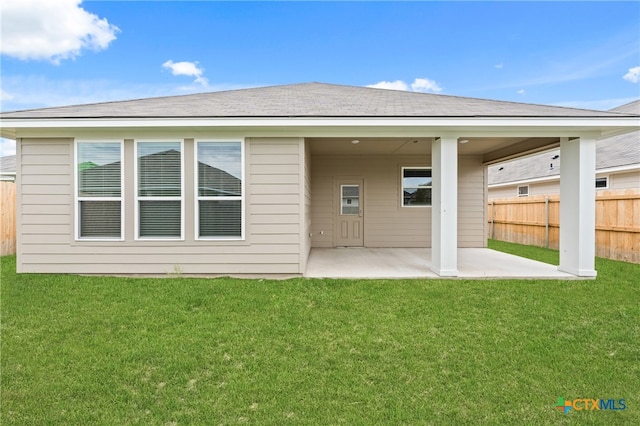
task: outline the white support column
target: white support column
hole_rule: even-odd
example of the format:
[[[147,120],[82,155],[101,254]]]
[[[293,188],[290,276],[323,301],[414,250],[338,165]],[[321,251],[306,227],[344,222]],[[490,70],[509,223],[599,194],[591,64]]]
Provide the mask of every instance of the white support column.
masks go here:
[[[457,261],[457,209],[458,187],[458,143],[456,137],[447,136],[435,140],[432,145],[432,259],[431,270],[441,276],[458,276]]]
[[[561,138],[560,150],[561,162],[560,185],[560,261],[559,270],[583,277],[595,277],[595,163],[596,142],[594,137],[583,137],[576,139]]]

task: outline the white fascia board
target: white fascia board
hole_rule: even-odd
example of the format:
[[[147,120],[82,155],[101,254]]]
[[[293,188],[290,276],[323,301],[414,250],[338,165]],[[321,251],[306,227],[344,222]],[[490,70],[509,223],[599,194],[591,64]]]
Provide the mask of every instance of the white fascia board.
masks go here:
[[[494,184],[489,184],[487,188],[497,188],[520,185],[535,183],[539,183],[553,181],[560,179],[560,175],[552,175],[552,176],[533,178],[507,182]]]
[[[631,164],[600,169],[596,169],[596,175],[607,174],[625,172],[640,170],[640,163],[634,163],[636,164]]]
[[[619,129],[632,131],[640,129],[640,120],[633,118],[608,117],[604,118],[578,117],[565,118],[557,117],[499,117],[495,118],[485,117],[401,117],[360,117],[318,118],[314,117],[304,118],[295,117],[283,118],[271,118],[264,118],[96,118],[79,119],[69,118],[53,118],[27,119],[7,118],[2,120],[2,128],[99,128],[198,127],[239,127],[244,128],[259,127],[264,128],[285,127],[303,128],[326,127],[430,127],[438,127],[450,129],[467,128],[481,129],[486,128],[544,128],[565,129],[583,132],[588,131],[598,132],[604,130],[613,131]]]

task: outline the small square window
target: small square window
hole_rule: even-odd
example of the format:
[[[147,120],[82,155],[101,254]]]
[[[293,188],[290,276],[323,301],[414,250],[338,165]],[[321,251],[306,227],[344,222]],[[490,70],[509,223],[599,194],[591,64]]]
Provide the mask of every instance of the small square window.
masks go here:
[[[432,169],[424,167],[402,167],[402,207],[422,207],[431,206],[432,202]]]
[[[518,196],[521,197],[525,197],[529,195],[529,189],[528,185],[524,185],[526,186],[519,186],[518,189]]]
[[[596,189],[604,189],[608,188],[608,177],[597,177],[595,181],[595,185]]]

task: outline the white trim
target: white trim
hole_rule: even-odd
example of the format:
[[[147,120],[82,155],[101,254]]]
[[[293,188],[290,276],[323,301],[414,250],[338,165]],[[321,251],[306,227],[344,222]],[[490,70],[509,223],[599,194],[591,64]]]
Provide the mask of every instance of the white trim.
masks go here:
[[[74,145],[73,160],[73,179],[74,183],[73,187],[74,195],[74,240],[83,242],[88,241],[124,241],[125,221],[125,207],[124,184],[125,180],[124,155],[124,140],[90,139],[75,139],[73,145]],[[78,197],[78,145],[82,143],[108,144],[118,143],[120,147],[120,197]],[[82,201],[119,201],[121,213],[120,224],[121,231],[119,238],[89,238],[80,236],[79,203]]]
[[[593,131],[593,137],[600,138],[640,129],[638,119],[634,117],[400,117],[248,117],[202,118],[198,117],[176,118],[104,118],[76,119],[62,118],[26,119],[3,117],[3,125],[0,129],[1,136],[13,139],[19,137],[37,137],[37,129],[46,130],[45,136],[68,135],[77,129],[96,131],[100,129],[167,129],[172,128],[182,130],[196,127],[203,131],[213,130],[217,131],[224,130],[239,132],[245,136],[302,137],[340,136],[345,137],[392,137],[415,136],[418,131],[424,137],[439,137],[447,132],[454,132],[459,137],[572,137]],[[23,133],[20,129],[29,130]]]
[[[199,138],[194,140],[193,154],[194,186],[194,239],[197,241],[244,241],[246,236],[245,232],[246,228],[246,216],[245,209],[246,205],[245,178],[245,138]],[[240,157],[241,194],[240,198],[241,204],[241,233],[240,237],[201,237],[199,234],[199,201],[204,200],[224,201],[227,200],[238,200],[238,196],[199,197],[198,193],[199,185],[198,162],[198,143],[235,143],[240,143]]]
[[[624,172],[628,172],[638,170],[640,170],[640,163],[634,163],[636,164],[631,164],[627,165],[617,166],[596,170],[596,174],[598,175],[603,174],[610,174]]]
[[[185,187],[184,164],[185,159],[184,148],[184,139],[165,139],[134,139],[134,231],[134,240],[139,241],[185,241]],[[181,168],[180,172],[181,176],[181,193],[180,197],[142,197],[142,200],[157,201],[180,201],[181,207],[180,218],[180,237],[140,237],[139,220],[139,203],[140,201],[138,183],[138,143],[180,143]]]
[[[433,180],[433,174],[432,167],[428,166],[401,166],[400,177],[400,208],[431,208],[433,204],[433,198],[430,205],[404,205],[404,169],[425,169],[431,171],[432,176],[431,177]],[[432,197],[433,195],[433,181],[431,186],[428,187],[432,189]]]
[[[498,126],[515,127],[527,126],[538,127],[571,127],[576,126],[581,129],[573,129],[573,137],[580,130],[626,127],[630,130],[640,129],[637,117],[614,117],[605,117],[330,117],[224,117],[220,118],[182,117],[112,118],[3,118],[3,128],[71,128],[102,127],[106,128],[159,127],[276,127],[280,126],[293,127],[336,126],[340,127],[351,126],[381,127],[390,126],[400,127],[411,126],[424,126],[467,127],[471,126],[488,127]]]

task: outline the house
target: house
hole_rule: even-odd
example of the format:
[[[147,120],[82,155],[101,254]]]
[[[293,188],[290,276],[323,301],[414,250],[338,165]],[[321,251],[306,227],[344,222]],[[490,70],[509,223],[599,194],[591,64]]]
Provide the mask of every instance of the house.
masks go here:
[[[560,180],[561,158],[559,148],[544,152],[489,166],[488,175],[489,200],[500,198],[521,197],[540,195],[552,195],[560,193]],[[596,142],[596,166],[595,185],[596,191],[607,190],[628,190],[633,189],[640,190],[640,130],[601,139]],[[640,114],[640,99],[611,110],[613,112]]]
[[[17,156],[13,155],[6,156],[0,157],[0,181],[8,181],[12,182],[15,181],[16,171],[16,157]]]
[[[431,247],[430,269],[440,276],[458,276],[458,248],[486,248],[487,164],[560,145],[563,162],[560,185],[569,202],[563,204],[559,270],[581,277],[594,277],[594,177],[596,140],[640,129],[640,116],[629,113],[596,111],[318,83],[311,83],[2,113],[2,136],[17,140],[18,219],[17,272],[86,273],[168,273],[175,267],[189,274],[304,274],[311,249],[339,247]]]

